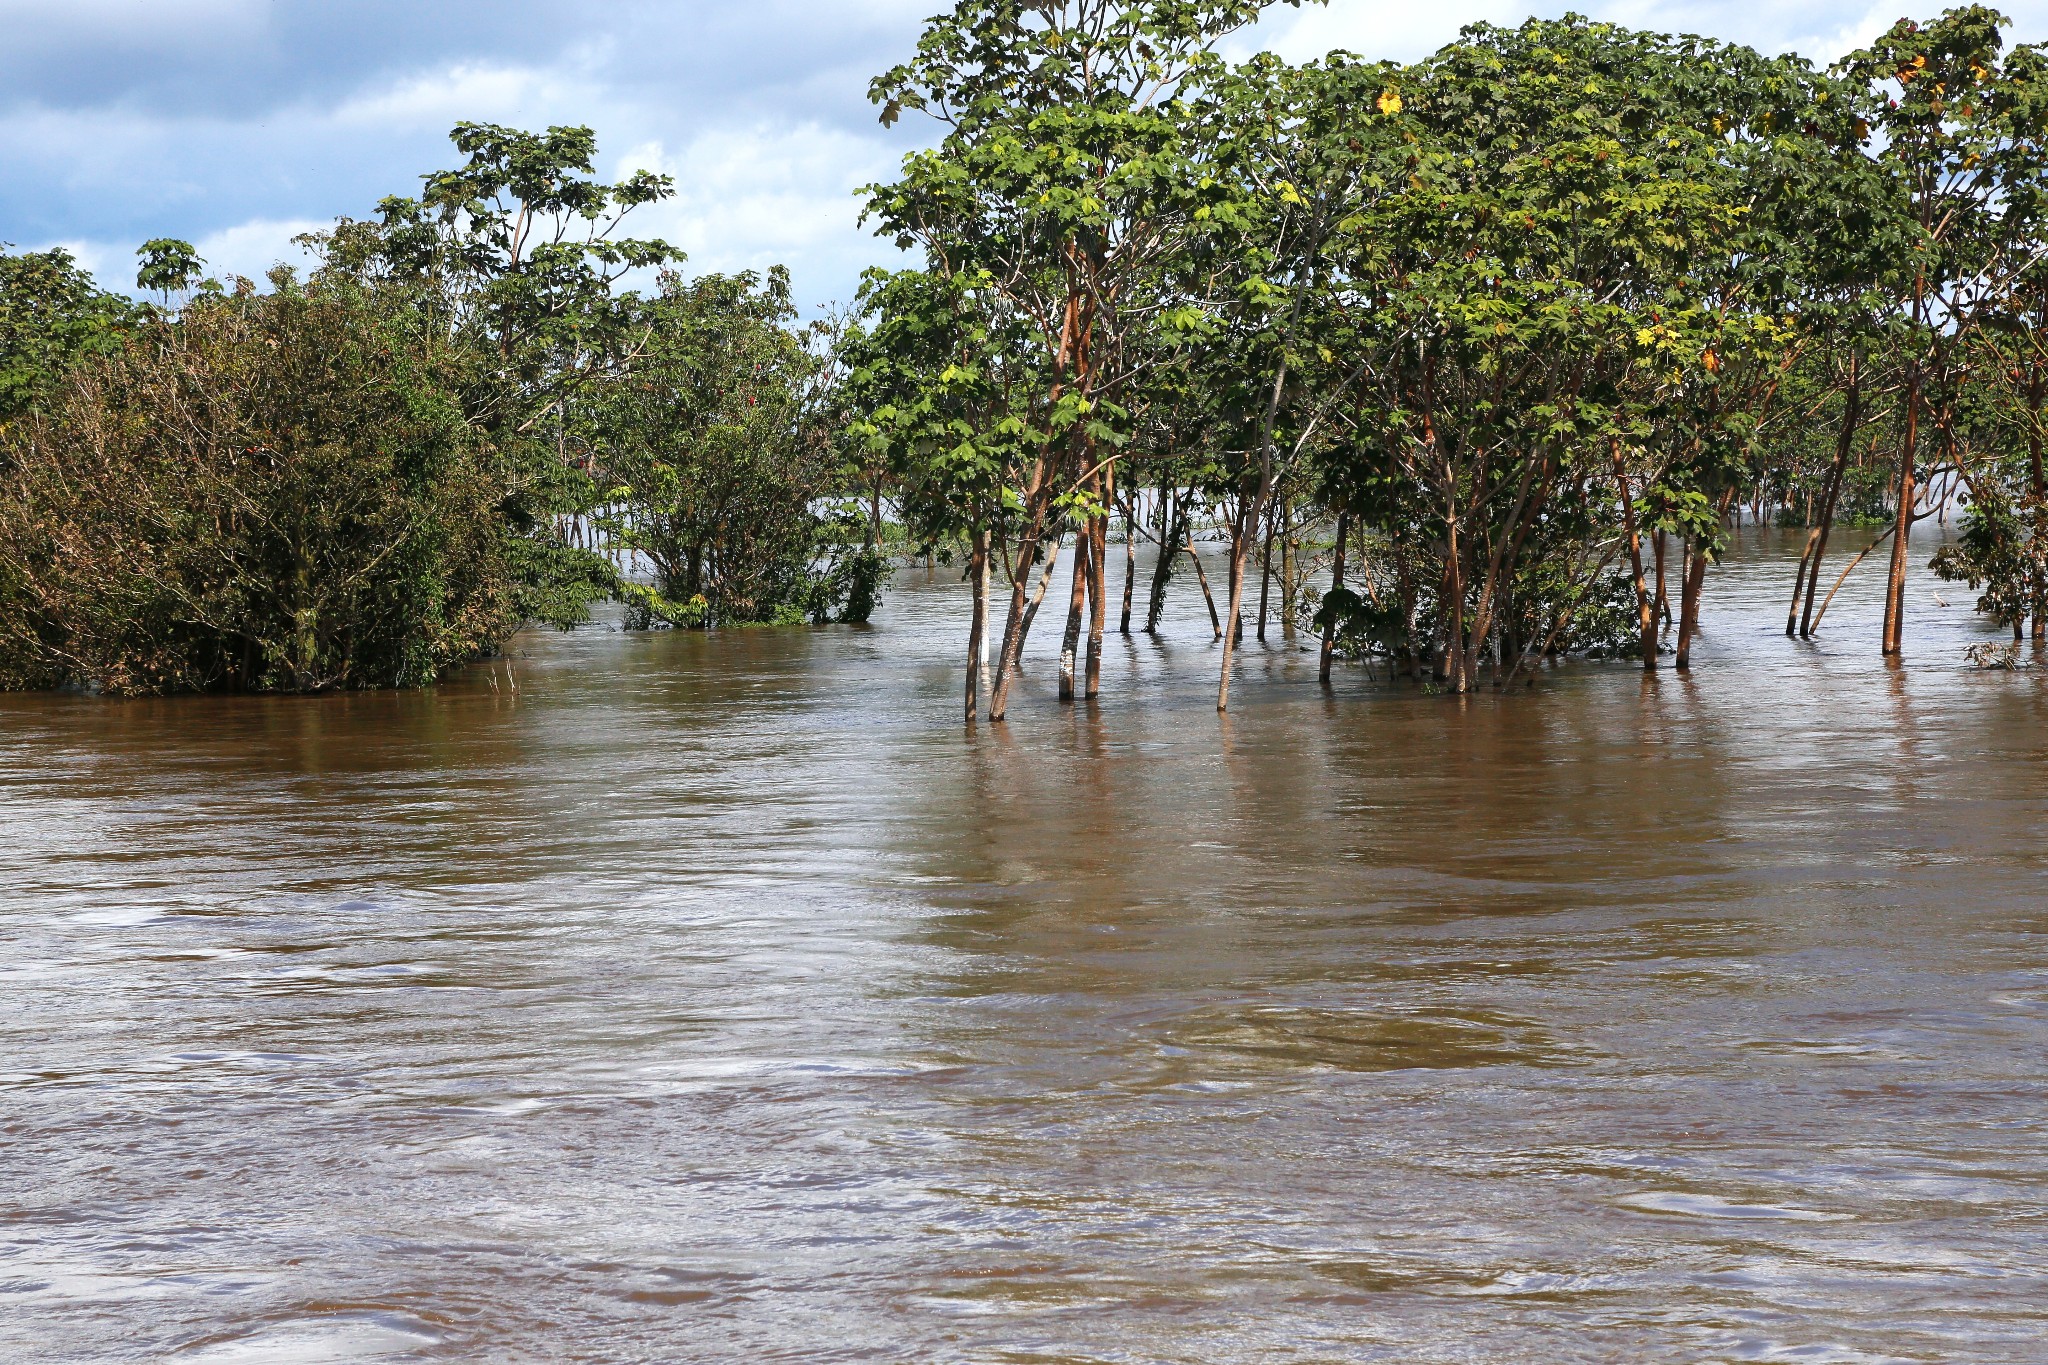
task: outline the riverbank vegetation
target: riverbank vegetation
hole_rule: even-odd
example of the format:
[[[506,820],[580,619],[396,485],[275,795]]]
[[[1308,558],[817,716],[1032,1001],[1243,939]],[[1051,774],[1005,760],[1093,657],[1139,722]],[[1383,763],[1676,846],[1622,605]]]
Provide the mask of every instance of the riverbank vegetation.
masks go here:
[[[2003,17],[1979,5],[1899,24],[1835,64],[1577,19],[1475,27],[1423,61],[1224,59],[1219,49],[1268,7],[1259,0],[960,0],[870,92],[884,120],[928,119],[936,140],[864,194],[866,220],[914,264],[869,274],[849,316],[803,326],[783,273],[691,278],[666,244],[623,235],[621,222],[670,188],[655,175],[598,183],[590,132],[457,128],[464,166],[310,240],[319,265],[256,287],[204,285],[178,242],[145,248],[146,306],[101,292],[59,253],[3,257],[8,301],[0,315],[0,674],[15,685],[308,688],[424,682],[533,621],[571,624],[608,596],[640,627],[866,619],[893,549],[944,550],[970,581],[964,714],[1002,719],[1040,606],[1061,620],[1059,696],[1099,693],[1106,632],[1154,630],[1173,584],[1202,592],[1217,639],[1219,708],[1246,630],[1319,644],[1325,677],[1345,657],[1454,693],[1521,682],[1550,659],[1581,653],[1689,668],[1713,561],[1739,521],[1806,527],[1785,631],[1812,637],[1843,578],[1868,560],[1888,575],[1879,653],[1899,654],[1914,525],[1957,508],[1964,529],[1933,561],[2016,634],[2048,635],[2048,349],[2048,52],[2005,43]]]
[[[860,367],[866,438],[898,474],[910,514],[973,540],[978,595],[968,654],[972,714],[984,634],[1006,605],[987,714],[1004,715],[1036,563],[1062,534],[1078,542],[1062,666],[1062,696],[1095,691],[1108,586],[1101,566],[1111,525],[1163,547],[1162,578],[1179,562],[1191,513],[1216,527],[1223,566],[1219,707],[1254,585],[1262,635],[1275,597],[1284,633],[1312,614],[1329,656],[1364,652],[1455,692],[1511,683],[1559,651],[1628,652],[1654,670],[1667,648],[1688,667],[1707,571],[1733,518],[1795,520],[1811,527],[1786,630],[1819,628],[1836,530],[1881,518],[1892,543],[1882,651],[1899,651],[1912,524],[1954,499],[1970,504],[1969,531],[1936,567],[1984,587],[1983,607],[2003,620],[2048,625],[2039,327],[2048,237],[2040,202],[2048,129],[2039,48],[2004,49],[2001,16],[1976,6],[1897,26],[1830,69],[1705,39],[1638,32],[1576,18],[1472,29],[1421,63],[1222,61],[1217,43],[1256,17],[1260,5],[961,2],[872,93],[887,119],[912,111],[936,119],[941,140],[868,195],[869,217],[924,260],[917,270],[872,278],[864,303],[885,355]],[[1326,545],[1327,591],[1308,590],[1302,551]]]
[[[598,183],[591,132],[461,125],[453,136],[464,165],[425,178],[423,192],[303,240],[317,262],[304,276],[280,266],[265,283],[207,280],[189,244],[163,239],[144,246],[136,285],[156,297],[143,304],[101,290],[61,251],[0,257],[0,682],[132,693],[213,690],[302,691],[431,683],[449,668],[493,653],[526,624],[577,625],[600,599],[623,598],[636,627],[865,618],[881,577],[871,533],[833,505],[848,482],[832,412],[831,349],[794,319],[784,276],[686,279],[679,252],[619,231],[630,212],[671,192],[660,176]]]

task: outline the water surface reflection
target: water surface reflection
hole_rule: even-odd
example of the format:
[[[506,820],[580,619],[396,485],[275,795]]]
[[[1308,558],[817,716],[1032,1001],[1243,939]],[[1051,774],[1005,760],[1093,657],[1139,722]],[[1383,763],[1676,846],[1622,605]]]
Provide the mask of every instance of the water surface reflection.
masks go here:
[[[908,572],[874,629],[698,636],[540,635],[435,694],[108,703],[58,697],[0,698],[0,983],[0,1355],[33,1359],[1918,1360],[2037,1360],[2044,1331],[2048,1009],[2043,678],[1966,671],[1960,652],[1983,628],[1916,588],[1906,668],[1875,662],[1875,579],[1847,589],[1819,646],[1784,641],[1785,544],[1754,534],[1714,583],[1694,677],[1573,668],[1529,694],[1455,702],[1346,682],[1322,694],[1310,654],[1254,648],[1235,714],[1217,719],[1200,601],[1162,640],[1113,640],[1101,706],[1057,708],[1048,657],[1034,662],[1007,728],[954,725],[960,588]]]

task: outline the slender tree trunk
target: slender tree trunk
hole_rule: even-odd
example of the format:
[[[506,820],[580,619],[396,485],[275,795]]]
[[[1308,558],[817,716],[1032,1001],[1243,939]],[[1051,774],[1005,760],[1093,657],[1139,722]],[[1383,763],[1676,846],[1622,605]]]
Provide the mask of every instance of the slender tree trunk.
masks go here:
[[[1136,565],[1135,546],[1138,535],[1138,512],[1142,489],[1133,489],[1131,496],[1132,500],[1126,510],[1126,568],[1121,605],[1120,634],[1126,637],[1130,637],[1133,609]]]
[[[1785,632],[1789,639],[1797,635],[1802,601],[1810,602],[1812,577],[1818,566],[1816,553],[1821,537],[1821,529],[1817,524],[1810,525],[1795,578],[1794,589],[1788,609]]]
[[[1155,544],[1158,550],[1149,593],[1146,633],[1157,635],[1162,618],[1167,587],[1172,577],[1173,565],[1180,552],[1179,548],[1188,535],[1178,491],[1169,489],[1162,483],[1156,522]]]
[[[1439,580],[1439,610],[1437,623],[1429,642],[1428,659],[1432,681],[1441,682],[1450,680],[1452,664],[1452,629],[1450,622],[1457,585],[1457,571],[1455,541],[1447,540],[1443,545],[1444,560]]]
[[[1455,693],[1462,694],[1469,690],[1466,663],[1466,607],[1467,585],[1465,574],[1464,551],[1458,535],[1458,520],[1455,509],[1447,519],[1446,586],[1444,600],[1444,628],[1446,635],[1443,668]]]
[[[1339,514],[1337,525],[1332,577],[1332,593],[1340,591],[1344,586],[1349,519],[1348,510]],[[1322,639],[1319,669],[1319,680],[1326,687],[1331,681],[1336,633],[1336,624],[1334,616],[1325,626]]]
[[[979,528],[973,534],[970,564],[970,573],[973,585],[973,597],[965,691],[965,718],[969,724],[975,723],[978,713],[982,680],[987,658],[987,631],[989,538],[987,528]]]
[[[1886,593],[1882,640],[1884,656],[1891,657],[1902,652],[1903,620],[1911,529],[1917,494],[1915,463],[1921,403],[1921,378],[1919,366],[1916,361],[1910,369],[1907,384],[1906,428],[1901,451],[1898,484],[1898,506]]]
[[[1002,645],[999,655],[989,703],[989,720],[1000,723],[1005,717],[1009,687],[1016,671],[1029,621],[1026,611],[1026,600],[1030,579],[1036,566],[1043,526],[1043,507],[1033,518],[1020,549]],[[1034,615],[1037,604],[1033,601],[1031,608]],[[1052,558],[1056,561],[1057,545]]]
[[[1210,584],[1190,530],[1185,546],[1185,551],[1194,564],[1211,620],[1216,640],[1224,639],[1224,628]]]
[[[1873,543],[1860,553],[1844,568],[1814,617],[1813,632],[1818,632],[1826,611],[1853,570],[1872,552],[1895,534],[1896,524],[1886,529]]]
[[[1109,518],[1106,510],[1092,522],[1089,588],[1090,612],[1087,656],[1083,696],[1090,700],[1097,698],[1100,691],[1107,602],[1105,589]],[[1105,496],[1103,506],[1108,507],[1109,499]]]
[[[2048,505],[2048,467],[2044,467],[2043,440],[2041,430],[2044,383],[2043,366],[2036,360],[2030,371],[2028,398],[2031,420],[2029,424],[2029,451],[2032,494],[2033,498],[2031,558],[2031,603],[2032,635],[2037,642],[2048,638],[2048,557]]]
[[[1687,534],[1680,537],[1681,552],[1679,569],[1680,593],[1681,600],[1680,613],[1682,618],[1684,586],[1690,574],[1695,553],[1695,540],[1692,535]],[[1810,516],[1811,509],[1809,505],[1808,511]]]
[[[1018,658],[1013,667],[1021,667],[1022,650],[1048,591],[1049,585],[1055,576],[1058,558],[1062,548],[1064,537],[1063,533],[1054,537],[1047,554],[1042,575],[1026,609],[1019,631],[1017,652]]]
[[[1624,512],[1624,527],[1630,552],[1634,584],[1638,607],[1641,646],[1645,671],[1654,672],[1659,667],[1658,653],[1659,645],[1652,599],[1646,580],[1640,534],[1620,442],[1614,439],[1610,444]]]
[[[1077,526],[1071,580],[1069,611],[1063,636],[1059,663],[1058,696],[1062,702],[1072,702],[1076,695],[1077,657],[1086,603],[1090,567],[1093,561],[1092,519]]]
[[[1297,580],[1297,541],[1292,519],[1292,509],[1284,498],[1280,504],[1281,548],[1281,623],[1283,640],[1292,641],[1297,634],[1296,613],[1300,585]]]
[[[1667,532],[1660,527],[1653,539],[1653,551],[1656,579],[1656,599],[1654,613],[1660,633],[1664,626],[1670,624],[1672,616],[1667,584]]]
[[[1422,662],[1422,654],[1416,628],[1418,610],[1419,586],[1415,581],[1407,558],[1397,553],[1394,560],[1401,601],[1403,634],[1405,641],[1406,671],[1411,680],[1419,681]]]
[[[980,642],[979,660],[982,678],[986,680],[990,676],[992,657],[992,632],[987,629],[992,601],[991,583],[993,568],[993,557],[990,532],[985,526],[980,532],[981,559],[975,589],[984,626]]]
[[[1700,600],[1707,563],[1706,557],[1688,538],[1687,545],[1689,551],[1681,588],[1681,605],[1676,665],[1679,671],[1688,671],[1690,667],[1690,648],[1697,633]]]
[[[1265,519],[1262,552],[1262,575],[1258,617],[1257,638],[1262,643],[1266,642],[1273,568],[1272,557],[1275,529],[1275,509],[1270,509]]]
[[[1799,632],[1800,638],[1810,638],[1816,625],[1815,602],[1819,577],[1839,504],[1839,499],[1853,447],[1855,434],[1861,418],[1860,352],[1851,351],[1849,381],[1842,429],[1839,434],[1836,455],[1824,493],[1813,549],[1811,565],[1807,568],[1805,598],[1800,618]]]

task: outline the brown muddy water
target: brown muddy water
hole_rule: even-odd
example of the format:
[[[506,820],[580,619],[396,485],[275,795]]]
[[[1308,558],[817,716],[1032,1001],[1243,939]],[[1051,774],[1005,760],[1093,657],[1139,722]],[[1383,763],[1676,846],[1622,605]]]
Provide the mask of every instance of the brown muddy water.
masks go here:
[[[1876,572],[1851,585],[1817,648],[1782,638],[1789,542],[1754,533],[1712,581],[1697,673],[1647,682],[1629,666],[1573,667],[1526,694],[1458,702],[1370,686],[1353,671],[1323,695],[1311,655],[1254,647],[1230,718],[1213,714],[1213,647],[1190,583],[1165,641],[1112,639],[1100,707],[1066,712],[1050,697],[1057,628],[1042,628],[1010,725],[965,734],[955,718],[964,593],[904,570],[874,628],[697,635],[540,634],[435,693],[300,699],[0,700],[0,1358],[12,1361],[2044,1361],[2048,1352],[2048,676],[1968,670],[1969,593],[1917,581],[1906,668],[1876,659]]]

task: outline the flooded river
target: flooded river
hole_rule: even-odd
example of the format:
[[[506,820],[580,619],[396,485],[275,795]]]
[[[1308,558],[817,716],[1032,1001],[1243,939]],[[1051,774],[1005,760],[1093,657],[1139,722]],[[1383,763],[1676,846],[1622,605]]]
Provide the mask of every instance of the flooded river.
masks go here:
[[[302,699],[0,700],[0,1358],[25,1361],[632,1360],[1273,1362],[2042,1361],[2048,1330],[2048,675],[1975,672],[1961,650],[1987,635],[1962,588],[1915,582],[1905,668],[1876,659],[1878,563],[1843,593],[1818,647],[1783,639],[1793,544],[1745,531],[1743,551],[1711,578],[1694,676],[1574,667],[1525,694],[1460,702],[1371,686],[1353,670],[1323,694],[1309,654],[1253,645],[1228,719],[1213,713],[1215,647],[1190,582],[1164,640],[1111,638],[1101,705],[1065,711],[1051,698],[1057,626],[1043,626],[1006,728],[956,722],[965,597],[957,582],[903,570],[875,627],[700,635],[538,634],[437,692]]]

